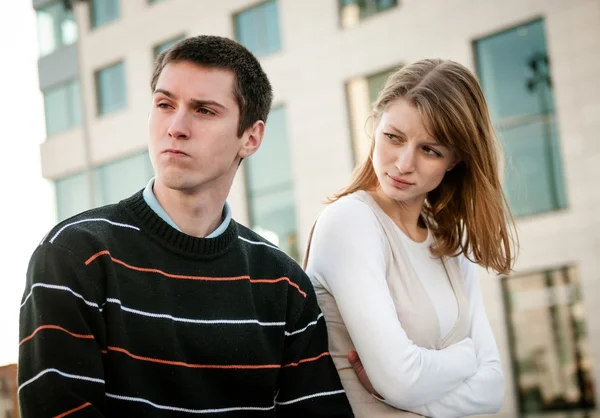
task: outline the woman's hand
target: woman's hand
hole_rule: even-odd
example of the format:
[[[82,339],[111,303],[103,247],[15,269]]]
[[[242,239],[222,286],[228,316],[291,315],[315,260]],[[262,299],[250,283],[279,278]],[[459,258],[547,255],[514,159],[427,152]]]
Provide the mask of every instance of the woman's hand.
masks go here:
[[[355,350],[349,351],[347,356],[348,360],[352,366],[360,382],[367,391],[376,397],[381,400],[382,399],[373,387],[367,374],[363,366],[358,354]]]

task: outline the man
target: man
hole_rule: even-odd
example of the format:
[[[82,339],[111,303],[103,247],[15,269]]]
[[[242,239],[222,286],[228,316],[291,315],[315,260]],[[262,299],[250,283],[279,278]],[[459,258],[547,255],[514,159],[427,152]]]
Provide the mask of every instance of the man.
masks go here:
[[[84,212],[57,225],[42,242],[31,258],[20,320],[19,396],[23,417],[157,417],[209,416],[230,417],[345,417],[353,415],[328,352],[326,327],[309,280],[294,261],[255,233],[233,221],[226,200],[240,162],[258,150],[273,97],[270,84],[257,59],[242,46],[224,37],[200,36],[181,41],[157,59],[151,83],[153,97],[149,120],[149,150],[156,176],[145,189],[120,203]]]

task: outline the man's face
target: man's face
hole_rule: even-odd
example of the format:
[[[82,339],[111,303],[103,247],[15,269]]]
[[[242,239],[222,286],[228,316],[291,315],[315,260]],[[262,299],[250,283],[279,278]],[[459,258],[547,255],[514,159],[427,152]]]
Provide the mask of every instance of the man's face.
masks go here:
[[[156,175],[156,183],[171,189],[192,193],[207,187],[224,187],[231,182],[239,164],[239,159],[247,156],[248,131],[240,139],[237,135],[238,123],[240,117],[238,104],[233,93],[235,76],[231,71],[204,67],[188,62],[173,62],[166,65],[158,78],[152,101],[152,106],[149,117],[149,152]]]

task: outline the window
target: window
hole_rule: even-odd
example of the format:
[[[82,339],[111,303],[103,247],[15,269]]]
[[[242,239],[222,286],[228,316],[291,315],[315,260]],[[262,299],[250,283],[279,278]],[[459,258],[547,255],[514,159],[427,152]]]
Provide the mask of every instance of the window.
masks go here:
[[[67,83],[44,91],[44,105],[47,135],[50,136],[81,125],[81,115],[80,86],[78,80],[74,80]]]
[[[290,158],[290,153],[286,128],[286,116],[285,107],[281,106],[271,110],[263,142],[258,152],[245,161],[248,201],[252,228],[267,239],[277,245],[289,255],[297,260],[299,259],[296,232],[296,217],[293,181]]]
[[[153,52],[154,59],[155,59],[162,53],[169,49],[169,48],[185,38],[185,35],[181,35],[177,37],[162,43],[154,47]]]
[[[101,115],[111,113],[126,107],[126,91],[125,70],[123,61],[100,70],[96,72],[96,90],[98,106],[98,113]]]
[[[55,1],[37,10],[37,25],[39,50],[40,56],[46,56],[63,46],[72,44],[77,41],[78,35],[77,26],[71,10],[67,9],[64,1]]]
[[[119,18],[120,12],[120,0],[91,0],[91,24],[92,28],[96,28]]]
[[[276,0],[271,0],[245,10],[234,15],[235,34],[236,40],[246,47],[254,54],[259,57],[268,55],[277,51],[281,48],[280,41],[280,34],[278,12],[278,4]]]
[[[61,221],[66,219],[90,208],[90,191],[87,173],[80,173],[55,181],[55,187],[57,211],[58,220]]]
[[[573,267],[564,267],[559,269],[521,276],[505,277],[502,280],[515,382],[518,398],[520,417],[538,417],[546,413],[590,408],[594,406],[594,387],[590,351],[587,339],[581,290],[579,286],[577,269]]]
[[[567,204],[563,180],[559,135],[556,121],[550,68],[542,20],[538,20],[476,41],[475,48],[478,72],[490,109],[493,122],[505,152],[506,164],[504,187],[514,216],[525,216],[565,208]]]
[[[351,128],[352,141],[355,163],[360,163],[367,155],[370,148],[372,127],[370,117],[373,105],[376,100],[379,93],[383,88],[388,78],[397,68],[382,71],[368,76],[355,77],[346,83],[346,90]]]
[[[348,28],[356,26],[362,20],[371,16],[392,8],[398,6],[398,0],[339,0],[340,14],[340,21],[343,28]]]
[[[148,152],[144,151],[135,155],[112,162],[94,169],[95,205],[100,206],[117,202],[132,195],[146,186],[147,182],[153,177],[153,169],[149,157]]]

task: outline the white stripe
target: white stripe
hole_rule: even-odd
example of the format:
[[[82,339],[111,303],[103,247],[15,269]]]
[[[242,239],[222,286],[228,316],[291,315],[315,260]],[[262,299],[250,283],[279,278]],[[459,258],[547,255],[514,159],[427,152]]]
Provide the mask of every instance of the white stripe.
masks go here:
[[[72,379],[81,380],[98,383],[105,384],[105,381],[102,379],[83,376],[71,374],[66,373],[54,368],[50,368],[45,370],[44,370],[34,377],[29,380],[25,382],[19,387],[18,392],[19,392],[25,387],[39,378],[48,373],[56,373],[64,377]]]
[[[311,322],[304,328],[290,333],[286,331],[285,334],[287,336],[292,336],[301,333],[305,331],[310,327],[316,325],[318,321],[323,316],[322,312],[317,318],[316,320]]]
[[[284,251],[277,247],[267,243],[263,242],[256,241],[252,241],[241,236],[238,236],[239,239],[248,243],[255,245],[262,245],[285,253]]]
[[[255,319],[228,319],[206,320],[187,318],[177,317],[167,314],[159,314],[135,309],[124,306],[120,300],[113,298],[107,298],[107,302],[120,305],[122,310],[128,312],[139,315],[154,318],[161,318],[168,319],[179,322],[198,324],[256,324],[267,327],[274,326],[285,326],[285,322],[262,322]]]
[[[101,218],[91,218],[89,219],[85,219],[70,223],[64,226],[51,238],[49,242],[53,243],[60,233],[69,227],[78,224],[86,222],[105,222],[110,224],[116,226],[133,229],[139,231],[140,229],[135,226],[126,224],[114,222],[107,219]]]
[[[327,392],[323,392],[317,393],[288,401],[281,402],[277,401],[275,403],[279,405],[287,405],[291,404],[318,397],[328,396],[332,395],[343,394],[345,390],[340,390]]]
[[[275,406],[263,407],[237,407],[213,409],[206,409],[198,410],[176,407],[156,404],[148,400],[141,398],[122,396],[109,393],[105,393],[107,397],[120,400],[133,402],[144,403],[158,409],[172,411],[189,413],[194,414],[201,414],[222,413],[236,411],[266,411],[273,410]]]
[[[22,308],[26,303],[32,294],[33,290],[38,287],[48,288],[50,289],[61,290],[66,291],[70,293],[84,301],[88,306],[94,307],[100,310],[102,310],[96,303],[88,301],[81,295],[78,293],[65,286],[54,285],[42,283],[36,283],[32,285],[31,290],[27,296],[24,301],[20,306]]]

